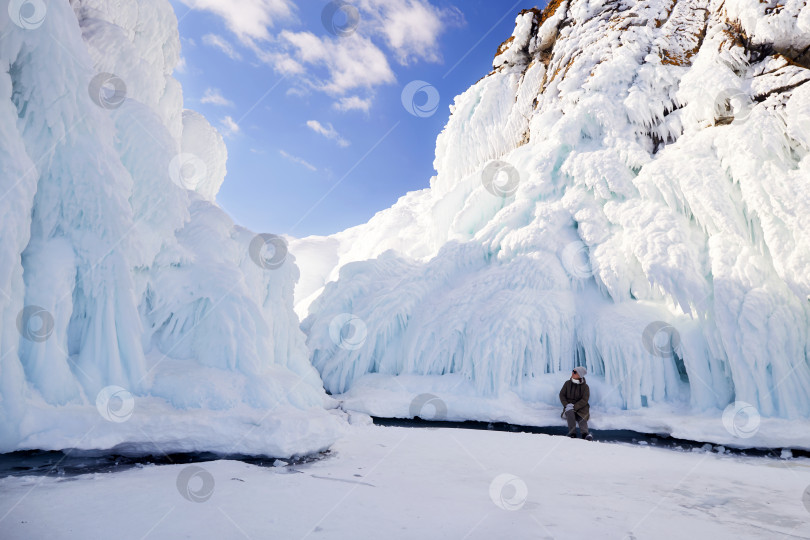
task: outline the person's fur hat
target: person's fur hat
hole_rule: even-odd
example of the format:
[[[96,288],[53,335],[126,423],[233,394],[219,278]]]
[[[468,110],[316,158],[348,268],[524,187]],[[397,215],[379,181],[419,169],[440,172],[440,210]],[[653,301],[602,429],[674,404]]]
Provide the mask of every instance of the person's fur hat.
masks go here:
[[[586,368],[582,366],[578,366],[572,371],[576,371],[578,375],[582,378],[584,378],[587,373],[587,372]]]

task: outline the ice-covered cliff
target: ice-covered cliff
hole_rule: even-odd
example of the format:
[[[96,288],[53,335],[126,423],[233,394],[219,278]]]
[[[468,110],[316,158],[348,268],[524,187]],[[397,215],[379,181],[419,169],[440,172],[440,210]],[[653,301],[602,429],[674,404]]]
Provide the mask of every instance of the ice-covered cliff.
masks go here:
[[[292,291],[299,271],[276,236],[258,236],[235,225],[213,201],[225,174],[226,149],[221,137],[199,113],[183,109],[181,85],[171,76],[181,53],[176,19],[168,0],[77,0],[54,2],[12,0],[0,15],[0,331],[0,452],[18,448],[109,448],[121,444],[134,451],[202,450],[289,455],[317,451],[329,445],[341,431],[341,422],[324,408],[331,404],[310,361],[292,306]]]
[[[810,9],[803,0],[652,0],[634,1],[554,0],[543,10],[526,10],[517,17],[514,33],[497,51],[491,73],[455,99],[450,119],[438,139],[431,188],[408,194],[366,224],[326,238],[305,238],[292,245],[304,271],[297,300],[314,363],[331,393],[347,392],[354,405],[378,414],[403,414],[402,408],[387,408],[385,395],[435,392],[445,402],[447,417],[506,418],[517,415],[528,423],[539,402],[556,408],[559,386],[577,363],[588,367],[594,407],[604,427],[621,416],[622,426],[679,431],[655,418],[703,415],[714,418],[734,401],[750,405],[762,418],[810,417],[810,369],[808,341],[810,314],[810,39]],[[810,438],[790,430],[807,447]]]

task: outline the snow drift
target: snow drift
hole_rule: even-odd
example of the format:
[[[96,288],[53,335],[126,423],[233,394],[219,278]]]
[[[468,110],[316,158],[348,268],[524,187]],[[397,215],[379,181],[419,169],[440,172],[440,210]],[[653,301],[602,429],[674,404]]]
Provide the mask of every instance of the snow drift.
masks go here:
[[[331,393],[349,392],[346,402],[374,414],[413,415],[406,402],[392,407],[393,396],[433,392],[446,397],[449,418],[510,419],[510,412],[494,413],[495,403],[539,404],[532,410],[558,406],[556,393],[574,365],[588,366],[595,422],[623,427],[678,431],[655,418],[704,415],[725,435],[719,413],[732,403],[749,405],[758,417],[792,419],[810,417],[810,363],[808,359],[808,322],[810,315],[810,36],[810,8],[803,2],[664,0],[621,2],[553,0],[545,10],[525,10],[517,18],[514,34],[498,48],[491,73],[455,99],[447,125],[438,138],[431,188],[408,194],[366,224],[326,238],[305,238],[292,245],[304,273],[296,294],[314,364]],[[807,432],[793,428],[793,444],[810,445]],[[510,407],[525,422],[532,420]]]
[[[0,451],[22,448],[108,448],[118,445],[133,451],[173,451],[204,450],[285,456],[322,450],[341,433],[341,422],[324,408],[332,406],[312,365],[292,307],[293,288],[299,272],[277,237],[256,235],[235,225],[213,201],[225,174],[226,149],[221,137],[200,114],[183,109],[181,85],[170,75],[179,60],[180,45],[176,17],[166,0],[79,0],[51,2],[13,0],[0,15],[2,73],[0,77],[0,226]]]

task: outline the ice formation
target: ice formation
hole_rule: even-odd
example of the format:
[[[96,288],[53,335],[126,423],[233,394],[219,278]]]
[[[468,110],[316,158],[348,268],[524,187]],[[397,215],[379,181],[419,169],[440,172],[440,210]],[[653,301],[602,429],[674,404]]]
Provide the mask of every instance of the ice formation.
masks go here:
[[[182,90],[171,74],[179,59],[180,45],[175,15],[167,0],[73,0],[69,2],[13,1],[0,14],[0,178],[0,317],[0,452],[20,448],[108,448],[121,445],[133,451],[209,450],[286,456],[322,450],[342,431],[342,422],[326,409],[332,406],[311,363],[293,306],[293,287],[299,273],[291,256],[280,264],[266,265],[268,255],[261,237],[237,226],[213,201],[225,175],[226,150],[221,137],[199,113],[183,109]]]
[[[618,413],[664,408],[689,414],[721,411],[733,401],[751,404],[763,418],[810,417],[810,369],[808,339],[810,312],[810,83],[810,8],[804,1],[712,0],[653,0],[626,2],[553,0],[545,10],[525,10],[517,18],[514,34],[498,49],[491,73],[455,99],[450,119],[438,139],[430,188],[408,194],[365,224],[329,237],[309,237],[291,244],[304,274],[295,294],[314,363],[330,393],[396,387],[385,375],[407,378],[410,392],[437,388],[451,396],[456,386],[482,398],[506,397],[556,406],[559,386],[577,363],[588,367],[593,406]],[[442,377],[459,383],[441,385]]]

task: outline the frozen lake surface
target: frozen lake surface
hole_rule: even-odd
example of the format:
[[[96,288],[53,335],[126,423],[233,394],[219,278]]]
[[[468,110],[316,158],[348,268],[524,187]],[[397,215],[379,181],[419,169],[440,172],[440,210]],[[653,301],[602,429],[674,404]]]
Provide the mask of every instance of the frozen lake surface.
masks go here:
[[[4,538],[337,538],[674,538],[809,538],[810,532],[810,461],[806,458],[780,459],[723,454],[704,450],[678,451],[646,445],[595,443],[542,434],[463,429],[419,429],[356,424],[330,452],[315,460],[295,464],[223,460],[157,465],[135,464],[118,472],[13,475],[0,479],[0,536]]]

